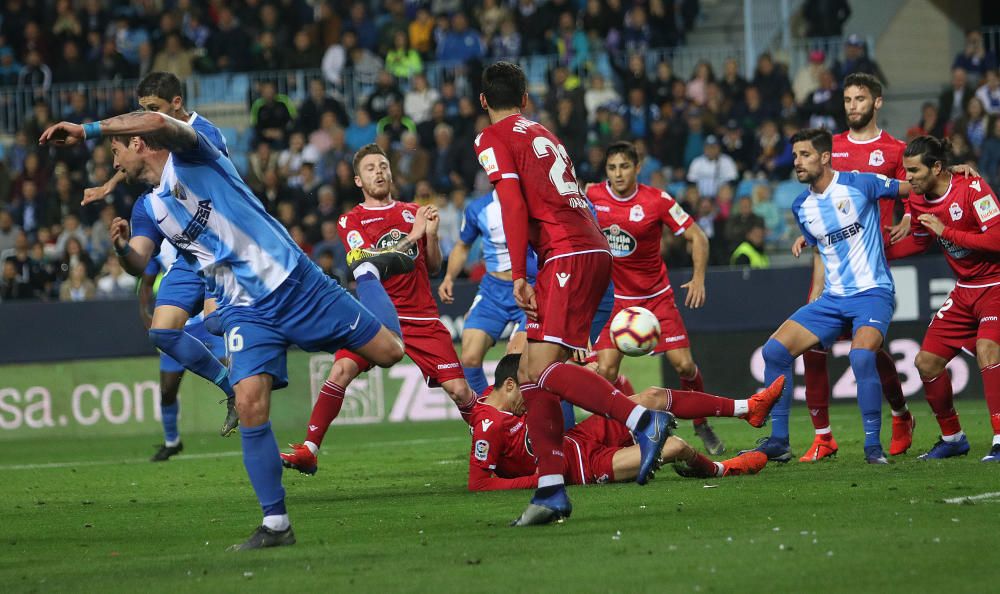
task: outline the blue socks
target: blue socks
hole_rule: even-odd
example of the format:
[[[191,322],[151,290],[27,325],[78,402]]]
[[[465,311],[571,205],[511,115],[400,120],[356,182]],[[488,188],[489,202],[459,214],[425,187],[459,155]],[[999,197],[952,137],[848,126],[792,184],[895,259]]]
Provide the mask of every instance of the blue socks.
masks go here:
[[[480,396],[489,386],[486,375],[482,367],[463,367],[463,371],[466,379],[472,389]]]
[[[876,352],[864,349],[852,349],[849,354],[850,363],[856,379],[859,409],[861,411],[865,436],[864,446],[867,448],[873,446],[880,446],[882,390],[876,364]]]
[[[772,433],[770,437],[789,442],[789,416],[793,394],[793,379],[792,375],[794,360],[787,348],[774,338],[770,338],[761,350],[765,364],[764,383],[769,385],[781,375],[785,375],[785,382],[782,396],[771,412]]]
[[[564,431],[568,431],[573,428],[576,424],[574,407],[573,403],[561,399],[560,403],[563,413],[564,427]]]
[[[402,336],[397,312],[395,307],[386,292],[378,277],[370,272],[366,272],[356,278],[356,290],[359,301],[374,314],[380,323],[398,336]]]
[[[178,420],[179,410],[179,402],[175,401],[173,404],[167,405],[160,404],[161,415],[161,419],[164,431],[165,444],[170,445],[175,445],[179,440]]]
[[[193,336],[181,330],[167,329],[150,329],[149,334],[150,341],[159,349],[173,358],[187,369],[214,383],[229,396],[234,396],[234,391],[229,382],[227,369],[215,357],[203,343]]]
[[[281,483],[282,467],[277,443],[271,428],[271,424],[269,420],[261,426],[248,428],[240,425],[240,430],[244,464],[251,483],[261,505],[264,517],[287,514],[284,501],[285,491]]]

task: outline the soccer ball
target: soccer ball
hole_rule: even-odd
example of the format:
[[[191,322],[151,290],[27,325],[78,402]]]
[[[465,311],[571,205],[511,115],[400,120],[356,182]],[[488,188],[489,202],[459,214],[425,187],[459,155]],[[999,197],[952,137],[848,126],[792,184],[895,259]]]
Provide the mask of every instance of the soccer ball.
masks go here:
[[[640,307],[628,307],[619,312],[613,319],[610,326],[610,338],[617,349],[627,356],[640,356],[648,354],[658,345],[660,337],[660,325],[656,316],[647,309]]]

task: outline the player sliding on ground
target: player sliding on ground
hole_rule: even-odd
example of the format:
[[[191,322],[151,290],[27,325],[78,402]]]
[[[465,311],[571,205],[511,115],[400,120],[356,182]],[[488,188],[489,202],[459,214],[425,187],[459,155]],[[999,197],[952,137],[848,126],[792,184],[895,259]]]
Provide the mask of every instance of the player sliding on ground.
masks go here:
[[[338,220],[338,231],[346,249],[352,254],[370,250],[393,250],[413,262],[410,271],[386,280],[385,289],[396,308],[407,355],[417,364],[429,385],[442,387],[465,416],[471,409],[477,397],[465,379],[450,333],[440,320],[438,309],[431,292],[429,274],[440,270],[442,259],[437,233],[439,219],[436,208],[394,201],[391,194],[392,177],[388,158],[376,144],[361,147],[354,157],[355,184],[362,189],[364,201]],[[292,452],[280,454],[284,465],[306,474],[314,474],[318,468],[316,454],[332,421],[339,415],[348,385],[359,375],[373,366],[362,354],[343,349],[336,353],[333,366],[313,408],[304,444],[292,444]],[[363,264],[353,268],[354,275],[361,275],[369,265]]]
[[[637,182],[641,166],[634,144],[622,141],[608,146],[605,156],[606,183],[590,185],[586,195],[596,209],[596,217],[607,239],[614,258],[612,273],[615,288],[613,309],[594,346],[597,352],[598,372],[611,382],[616,382],[623,355],[610,341],[610,320],[623,309],[634,306],[642,307],[652,312],[659,319],[661,334],[655,353],[664,354],[680,378],[681,387],[686,390],[704,391],[703,379],[691,353],[689,337],[675,302],[674,293],[660,252],[662,236],[666,230],[685,239],[691,248],[693,267],[692,279],[681,287],[686,290],[685,306],[699,309],[705,302],[705,274],[709,251],[708,239],[687,213],[664,191]],[[694,420],[695,430],[711,454],[720,455],[726,449],[704,418]]]
[[[948,143],[929,136],[920,136],[911,141],[906,149],[903,160],[908,180],[915,194],[910,199],[910,210],[915,218],[912,236],[888,248],[887,256],[891,259],[924,253],[936,239],[957,279],[956,285],[929,325],[915,363],[923,382],[927,401],[934,413],[941,430],[941,439],[920,459],[935,459],[966,455],[971,449],[954,408],[951,379],[945,365],[963,348],[975,354],[980,368],[994,436],[991,450],[982,458],[982,462],[1000,462],[1000,226],[1000,208],[996,195],[982,178],[953,175],[945,166],[950,150]]]
[[[523,526],[548,523],[570,515],[572,508],[564,486],[561,398],[587,410],[616,419],[636,433],[642,459],[635,481],[646,484],[668,434],[669,415],[634,403],[602,377],[585,368],[566,363],[573,350],[586,348],[593,316],[610,283],[612,258],[607,242],[580,191],[571,160],[561,142],[543,126],[520,115],[527,99],[525,75],[519,66],[501,61],[484,69],[481,102],[492,123],[475,140],[474,147],[480,162],[498,194],[511,260],[514,297],[528,317],[528,341],[520,361],[518,380],[527,408],[526,421],[533,440],[539,475],[535,496],[514,525]],[[526,281],[527,246],[532,246],[541,264],[534,289]]]
[[[495,372],[495,383],[477,404],[470,418],[472,434],[468,487],[470,491],[479,491],[536,487],[538,479],[532,446],[523,416],[525,407],[516,379],[520,355],[507,355],[499,362]],[[594,414],[577,425],[563,436],[564,461],[563,476],[569,484],[581,485],[631,480],[637,476],[641,462],[641,453],[631,433],[622,423]],[[629,398],[651,409],[668,411],[675,417],[686,419],[711,415],[743,418],[754,427],[762,426],[771,408],[780,397],[784,378],[779,376],[771,386],[745,400],[732,400],[699,392],[651,388]],[[660,463],[674,462],[678,471],[685,476],[710,477],[757,473],[767,462],[767,455],[753,450],[723,462],[715,462],[696,451],[679,437],[670,436],[661,449]]]
[[[219,303],[239,416],[244,465],[263,512],[263,522],[247,540],[230,548],[240,550],[293,544],[295,540],[285,505],[279,453],[269,419],[271,391],[287,386],[286,349],[293,343],[308,351],[351,349],[381,366],[392,366],[404,356],[400,337],[385,326],[399,327],[395,311],[378,278],[413,262],[394,253],[373,256],[370,277],[358,278],[358,293],[365,307],[327,276],[299,249],[282,225],[265,212],[259,200],[240,178],[234,166],[206,137],[185,123],[161,114],[140,112],[123,115],[82,126],[65,121],[48,128],[38,142],[71,145],[104,135],[111,136],[115,167],[125,172],[128,180],[155,186],[143,208],[133,209],[131,234],[127,222],[119,218],[112,222],[111,235],[115,251],[126,270],[142,271],[159,244],[166,239],[185,255]]]
[[[765,366],[765,382],[770,383],[779,375],[786,375],[783,397],[772,413],[772,436],[763,439],[757,450],[766,453],[771,460],[786,462],[792,458],[788,429],[788,419],[793,387],[791,375],[795,358],[818,344],[827,347],[849,326],[852,332],[852,347],[848,357],[857,382],[858,404],[863,417],[865,460],[874,464],[887,464],[880,440],[882,394],[876,364],[876,351],[881,348],[895,308],[893,280],[885,257],[878,204],[880,198],[896,198],[900,193],[900,182],[880,175],[834,171],[831,167],[832,138],[829,132],[821,129],[805,129],[792,136],[795,173],[798,181],[810,185],[793,203],[792,210],[807,244],[815,247],[815,258],[821,258],[825,274],[824,291],[818,299],[802,307],[773,334],[762,349]]]

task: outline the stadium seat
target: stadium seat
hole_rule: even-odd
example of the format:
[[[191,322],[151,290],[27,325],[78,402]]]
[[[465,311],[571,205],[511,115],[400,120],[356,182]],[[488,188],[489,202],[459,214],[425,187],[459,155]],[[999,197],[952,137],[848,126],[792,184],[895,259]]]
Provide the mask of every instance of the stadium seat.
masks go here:
[[[677,182],[672,182],[668,185],[666,189],[669,194],[677,200],[681,200],[687,187],[687,183],[682,181]]]
[[[219,129],[223,136],[227,145],[231,151],[236,149],[238,145],[241,150],[243,147],[239,145],[238,141],[240,133],[237,128],[228,126],[220,126]]]
[[[736,188],[736,200],[746,197],[750,197],[755,186],[764,182],[758,180],[744,179],[739,182]]]
[[[793,202],[804,189],[804,185],[796,181],[789,180],[778,183],[774,189],[773,200],[780,208],[790,208]]]

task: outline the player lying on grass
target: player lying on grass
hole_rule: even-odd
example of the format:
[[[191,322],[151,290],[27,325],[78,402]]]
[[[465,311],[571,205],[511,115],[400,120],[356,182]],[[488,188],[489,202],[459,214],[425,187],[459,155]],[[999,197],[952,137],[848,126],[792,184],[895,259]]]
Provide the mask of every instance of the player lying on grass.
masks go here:
[[[504,357],[497,365],[494,385],[476,405],[470,418],[472,437],[468,485],[470,491],[536,488],[538,477],[535,458],[524,417],[526,407],[516,379],[521,355],[511,354]],[[588,484],[632,480],[638,475],[642,456],[631,432],[624,424],[600,415],[593,415],[563,435],[563,476],[568,484]],[[784,378],[780,375],[769,387],[747,399],[734,400],[694,391],[673,390],[653,387],[628,398],[652,410],[661,410],[683,419],[716,416],[743,418],[754,427],[762,427],[774,403],[781,397]],[[700,477],[726,476],[757,473],[768,462],[765,454],[754,450],[721,462],[715,462],[695,450],[680,438],[672,434],[661,448],[661,462],[676,462],[679,473],[685,476]]]

